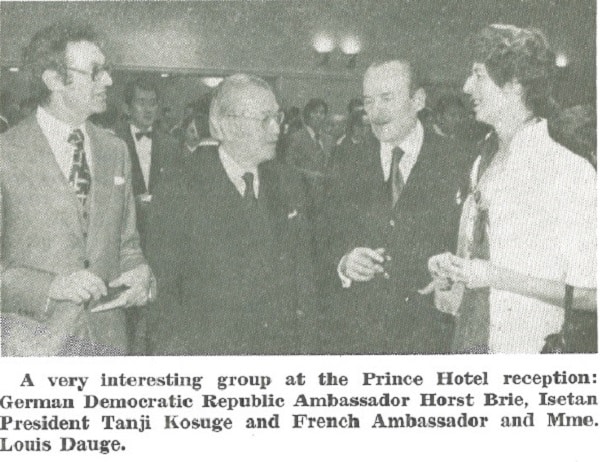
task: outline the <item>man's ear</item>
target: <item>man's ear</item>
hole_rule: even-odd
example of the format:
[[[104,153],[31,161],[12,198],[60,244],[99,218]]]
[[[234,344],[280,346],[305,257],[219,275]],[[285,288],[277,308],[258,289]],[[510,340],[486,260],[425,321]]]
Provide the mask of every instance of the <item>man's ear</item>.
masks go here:
[[[422,88],[418,88],[413,94],[411,98],[413,106],[413,107],[417,113],[418,112],[425,108],[426,100],[426,94],[424,89]]]
[[[50,69],[46,69],[42,75],[42,79],[44,83],[51,93],[59,91],[65,87],[65,82],[63,76],[59,74],[56,70]]]

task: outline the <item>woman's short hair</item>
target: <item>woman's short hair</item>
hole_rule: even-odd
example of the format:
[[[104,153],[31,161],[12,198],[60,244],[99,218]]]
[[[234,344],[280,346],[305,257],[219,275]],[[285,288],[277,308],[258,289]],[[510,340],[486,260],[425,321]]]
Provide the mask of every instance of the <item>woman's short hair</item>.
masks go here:
[[[526,107],[536,115],[546,116],[548,111],[553,107],[552,90],[556,71],[555,60],[555,55],[550,48],[546,36],[539,30],[532,28],[521,28],[511,25],[494,24],[486,27],[472,38],[472,48],[474,52],[473,61],[485,64],[487,72],[495,83],[501,87],[510,82],[515,81],[521,85],[524,91],[523,100]]]

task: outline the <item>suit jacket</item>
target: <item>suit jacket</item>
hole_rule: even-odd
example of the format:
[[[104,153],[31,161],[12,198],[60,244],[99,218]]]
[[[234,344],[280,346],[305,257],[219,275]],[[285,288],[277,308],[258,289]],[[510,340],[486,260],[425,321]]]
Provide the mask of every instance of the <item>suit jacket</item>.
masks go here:
[[[179,150],[179,146],[176,139],[169,135],[155,128],[153,132],[151,152],[151,159],[149,180],[147,186],[144,179],[133,136],[132,136],[129,123],[124,123],[117,126],[115,131],[118,136],[125,141],[130,157],[132,172],[132,184],[134,196],[136,197],[136,205],[137,227],[140,234],[142,248],[145,248],[148,215],[152,204],[140,201],[140,195],[147,194],[152,195],[155,189],[160,183],[165,174],[166,170],[173,167],[178,162]]]
[[[159,298],[150,323],[151,350],[156,354],[264,354],[302,353],[314,349],[315,295],[310,230],[306,215],[306,204],[301,182],[288,167],[277,162],[264,163],[259,167],[260,188],[257,206],[248,208],[227,175],[220,161],[216,146],[201,147],[195,159],[198,164],[182,173],[164,182],[156,193],[156,201],[151,220],[148,254],[157,274]]]
[[[122,354],[126,352],[123,309],[117,309],[93,314],[81,306],[68,302],[47,302],[49,286],[57,275],[88,269],[107,282],[144,262],[135,225],[135,210],[131,184],[130,165],[124,143],[111,133],[88,122],[86,128],[92,152],[92,186],[86,209],[82,208],[56,161],[47,140],[33,115],[0,137],[2,209],[2,310],[7,322],[2,324],[4,354],[29,355],[75,354]],[[86,224],[85,213],[90,216]]]
[[[448,351],[452,325],[451,320],[435,310],[431,298],[419,295],[416,291],[430,282],[426,261],[432,256],[445,251],[453,251],[455,247],[462,192],[468,170],[463,152],[468,147],[460,146],[425,129],[422,148],[395,207],[392,206],[389,188],[384,179],[380,158],[380,144],[372,135],[362,144],[340,146],[334,153],[331,180],[327,188],[325,209],[320,218],[321,253],[326,259],[322,267],[330,282],[325,320],[325,337],[323,341],[329,352],[358,353],[422,353]],[[384,248],[391,259],[384,265],[389,278],[377,275],[375,279],[366,283],[354,282],[349,289],[342,289],[336,268],[342,256],[356,247]]]

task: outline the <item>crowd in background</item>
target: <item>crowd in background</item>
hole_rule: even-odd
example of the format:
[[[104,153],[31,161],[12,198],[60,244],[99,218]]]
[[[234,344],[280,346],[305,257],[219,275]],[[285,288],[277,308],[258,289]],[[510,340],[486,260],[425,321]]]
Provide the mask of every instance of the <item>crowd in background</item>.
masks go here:
[[[497,199],[528,168],[538,181],[531,188],[536,212],[552,206],[559,211],[545,214],[567,230],[555,240],[558,248],[573,232],[561,218],[569,213],[559,199],[548,197],[546,186],[562,192],[560,182],[543,183],[557,172],[545,172],[544,154],[529,137],[532,131],[554,157],[550,160],[589,177],[588,167],[573,162],[574,152],[596,167],[596,115],[593,106],[576,106],[561,111],[546,97],[551,114],[542,113],[522,94],[521,69],[514,70],[513,86],[492,74],[496,61],[477,61],[464,89],[476,101],[473,111],[458,93],[441,94],[429,102],[415,66],[401,59],[371,65],[364,76],[362,97],[351,98],[343,116],[331,114],[326,98],[310,98],[303,107],[280,108],[270,86],[258,77],[243,75],[228,76],[217,90],[186,104],[178,122],[151,79],[137,78],[128,82],[122,95],[123,111],[106,110],[106,88],[113,84],[102,53],[87,33],[71,32],[69,56],[93,65],[89,71],[71,63],[64,69],[44,68],[38,77],[47,99],[27,99],[16,105],[4,91],[0,111],[7,170],[3,172],[4,215],[3,270],[8,277],[2,287],[9,313],[21,314],[28,298],[23,281],[37,281],[32,286],[50,288],[36,299],[34,312],[47,322],[54,302],[83,306],[106,295],[108,288],[124,287],[129,297],[115,299],[126,310],[110,309],[109,314],[78,314],[71,337],[85,319],[86,341],[109,345],[100,354],[369,353],[440,353],[469,351],[489,341],[462,335],[466,345],[450,347],[454,322],[433,309],[433,291],[436,307],[459,286],[461,301],[476,293],[468,276],[490,265],[489,249],[477,248],[472,239],[483,209],[479,193]],[[37,148],[53,152],[78,200],[70,202],[83,236],[75,243],[55,216],[37,213],[18,177],[27,154],[19,140],[25,132],[37,135]],[[508,43],[539,67],[555,65],[541,35],[528,29],[490,26],[494,54]],[[486,272],[487,298],[490,288],[536,302],[545,323],[549,297],[536,290],[535,267],[521,274],[498,271],[498,283]],[[26,223],[14,207],[20,197],[31,206],[39,253],[30,256],[30,232],[14,232]],[[532,233],[510,234],[525,222],[524,218],[508,230],[496,225],[493,243],[509,254],[507,241],[525,243]],[[508,181],[498,159],[523,151],[541,161],[530,167],[524,159]],[[519,210],[499,220],[520,219],[527,197],[497,202],[489,211]],[[73,131],[67,140],[51,140],[47,147],[37,126]],[[547,253],[559,272],[570,257],[557,248],[529,259],[540,264]],[[73,85],[94,86],[93,101],[78,105]],[[56,182],[59,215],[69,207],[68,189]],[[147,317],[145,304],[154,302],[155,281],[150,266],[158,278],[159,302]],[[508,103],[495,109],[491,91],[504,91]],[[45,247],[47,234],[57,235],[55,256]],[[74,250],[55,275],[53,265],[65,251]],[[500,329],[487,319],[476,327],[478,333]],[[120,200],[100,194],[107,187],[119,187]],[[94,170],[106,161],[99,153],[113,160],[110,171]],[[113,225],[102,239],[97,223]],[[577,188],[567,184],[565,195],[578,197]],[[511,344],[498,351],[518,352],[519,345]],[[549,73],[533,84],[546,88]],[[433,285],[417,296],[431,275]],[[470,239],[467,250],[460,248],[462,237]],[[522,261],[533,246],[519,250]],[[590,202],[581,205],[582,215],[590,211]],[[514,281],[529,281],[526,290]],[[559,148],[546,134],[571,151]],[[97,219],[99,209],[110,218]],[[464,232],[464,221],[470,219],[470,229]],[[50,29],[44,33],[59,34],[65,31]],[[489,79],[489,88],[483,88],[482,78]],[[95,347],[85,344],[79,354]],[[88,117],[103,129],[86,123]],[[51,202],[43,210],[55,210]]]

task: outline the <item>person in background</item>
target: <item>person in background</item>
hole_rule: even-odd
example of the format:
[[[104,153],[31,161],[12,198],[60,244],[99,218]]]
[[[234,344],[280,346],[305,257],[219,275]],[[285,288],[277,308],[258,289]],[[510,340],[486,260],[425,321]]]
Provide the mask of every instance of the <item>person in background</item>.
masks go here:
[[[176,140],[170,136],[163,133],[155,127],[158,117],[159,103],[157,90],[154,84],[146,79],[141,78],[127,82],[124,92],[125,112],[128,120],[115,128],[116,134],[126,142],[131,160],[133,189],[136,199],[137,228],[140,234],[142,249],[144,249],[147,229],[147,217],[151,206],[153,189],[159,184],[166,169],[172,164],[176,157],[178,149]]]
[[[578,105],[563,110],[548,119],[548,130],[551,137],[558,142],[573,152],[587,159],[593,166],[596,170],[597,162],[596,148],[597,144],[596,119],[596,111],[592,105]]]
[[[343,135],[336,139],[335,145],[339,146],[347,136],[349,127],[351,123],[351,119],[356,112],[364,114],[364,107],[362,98],[352,98],[349,102],[347,106],[348,113],[346,123],[346,131]]]
[[[0,95],[0,134],[8,130],[10,126],[8,113],[9,111],[10,101],[12,98],[9,92],[3,90]]]
[[[136,206],[136,223],[140,238],[141,247],[145,252],[148,229],[148,217],[152,207],[153,191],[160,183],[165,174],[165,170],[172,168],[177,168],[179,151],[176,139],[156,128],[159,106],[158,93],[156,88],[151,81],[141,78],[127,82],[124,92],[125,112],[128,120],[115,128],[116,133],[127,145],[132,168],[132,183]],[[147,330],[145,317],[146,311],[143,307],[127,311],[128,336],[132,342],[130,350],[139,354],[145,354],[147,347]]]
[[[282,121],[282,114],[272,90],[265,81],[255,76],[240,74],[225,78],[218,88],[210,109],[210,131],[220,146],[202,146],[197,150],[196,163],[184,173],[171,176],[158,189],[148,245],[148,257],[156,269],[159,286],[159,298],[152,312],[151,333],[151,350],[154,354],[185,355],[226,354],[264,354],[307,353],[315,350],[314,335],[317,320],[314,269],[312,259],[312,234],[306,214],[307,203],[300,177],[287,165],[273,159]]]
[[[463,102],[459,96],[455,95],[443,95],[438,100],[433,111],[434,123],[433,128],[440,136],[452,138],[464,138],[468,116],[468,112]]]
[[[205,146],[216,146],[220,143],[210,135],[209,120],[209,115],[206,113],[198,112],[184,120],[182,126],[184,133],[184,139],[182,143],[182,156],[185,168],[189,167],[189,164],[196,162],[196,159],[199,154],[199,148]]]
[[[475,36],[472,51],[474,55],[472,71],[463,88],[473,100],[477,120],[493,126],[494,132],[472,167],[470,192],[463,205],[457,253],[442,253],[429,259],[429,268],[434,281],[422,292],[435,291],[438,308],[456,315],[457,322],[452,348],[453,352],[540,353],[547,337],[562,330],[566,284],[574,287],[574,308],[596,310],[596,174],[591,164],[551,139],[545,117],[553,106],[552,92],[555,58],[543,33],[535,29],[496,24],[486,27]]]
[[[297,131],[290,136],[286,145],[284,158],[287,163],[296,167],[304,179],[311,202],[311,215],[315,216],[318,212],[323,198],[323,190],[326,172],[333,145],[333,139],[325,132],[325,125],[328,112],[328,106],[322,99],[314,98],[307,103],[302,112],[303,128]]]
[[[95,33],[88,27],[72,23],[60,23],[49,26],[35,34],[24,53],[23,66],[39,104],[35,112],[0,137],[1,236],[2,355],[26,356],[73,355],[123,355],[129,352],[125,324],[125,314],[130,307],[145,305],[152,296],[152,273],[142,253],[135,224],[135,208],[132,190],[130,163],[125,144],[113,134],[86,121],[89,116],[106,110],[106,90],[112,83],[105,56],[98,44]],[[124,290],[104,306],[107,310],[96,313],[92,308],[108,291],[120,287]]]

